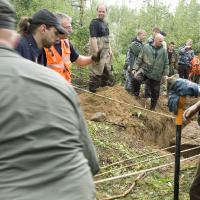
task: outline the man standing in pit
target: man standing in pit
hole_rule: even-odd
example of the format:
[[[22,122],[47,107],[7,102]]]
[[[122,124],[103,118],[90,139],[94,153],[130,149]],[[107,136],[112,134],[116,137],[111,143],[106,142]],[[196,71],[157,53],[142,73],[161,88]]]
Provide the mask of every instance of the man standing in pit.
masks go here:
[[[89,90],[92,92],[96,92],[97,88],[107,86],[112,86],[114,83],[113,73],[111,61],[112,55],[112,51],[110,46],[109,37],[109,31],[108,24],[105,20],[107,9],[105,5],[100,3],[97,7],[97,18],[92,20],[90,24],[89,31],[90,29],[90,50],[92,55],[97,55],[98,52],[101,51],[100,58],[100,62],[96,63],[93,63],[90,68],[90,75]]]

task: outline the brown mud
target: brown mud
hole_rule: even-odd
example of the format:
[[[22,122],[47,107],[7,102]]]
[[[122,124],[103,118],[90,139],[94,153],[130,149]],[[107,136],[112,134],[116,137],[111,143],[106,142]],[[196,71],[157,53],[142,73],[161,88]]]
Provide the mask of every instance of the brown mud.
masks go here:
[[[105,121],[118,126],[121,127],[123,133],[127,135],[131,134],[137,136],[137,138],[143,141],[148,144],[157,145],[161,147],[169,146],[171,143],[171,139],[174,138],[175,132],[175,120],[173,114],[169,113],[167,109],[167,98],[163,96],[160,97],[156,110],[156,112],[149,112],[148,108],[150,103],[144,98],[137,99],[124,90],[123,86],[117,85],[113,87],[102,88],[95,94],[103,96],[101,97],[88,93],[83,93],[79,95],[81,102],[82,108],[85,114],[86,119],[90,120],[94,114],[98,112],[105,113]],[[113,100],[108,99],[103,97],[107,97]],[[146,106],[147,110],[143,110]]]

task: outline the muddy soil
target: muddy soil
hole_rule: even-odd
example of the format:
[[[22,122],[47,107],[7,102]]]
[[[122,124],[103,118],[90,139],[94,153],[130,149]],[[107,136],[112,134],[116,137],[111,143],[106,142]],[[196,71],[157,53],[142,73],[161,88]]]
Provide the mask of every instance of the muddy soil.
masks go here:
[[[127,134],[132,134],[138,137],[138,139],[142,139],[145,143],[153,145],[157,145],[161,147],[165,147],[174,144],[175,132],[176,127],[175,123],[175,119],[173,114],[168,112],[167,103],[167,96],[160,96],[157,107],[155,113],[148,110],[150,102],[144,98],[137,99],[124,90],[123,86],[117,85],[113,87],[106,87],[99,89],[96,94],[84,93],[79,95],[81,102],[82,108],[84,112],[86,119],[90,120],[97,112],[103,113],[104,119],[102,120],[123,128],[122,132],[124,132]],[[183,130],[184,134],[186,131],[184,142],[189,140],[192,138],[199,138],[198,133],[200,133],[200,128],[192,123],[191,123]],[[197,99],[187,99],[187,107],[197,101]],[[189,137],[188,132],[191,133]]]

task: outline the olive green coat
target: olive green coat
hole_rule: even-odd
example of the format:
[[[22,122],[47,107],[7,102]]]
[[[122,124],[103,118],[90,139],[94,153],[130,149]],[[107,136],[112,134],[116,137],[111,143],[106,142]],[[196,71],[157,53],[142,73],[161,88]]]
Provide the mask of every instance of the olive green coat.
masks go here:
[[[145,76],[146,76],[150,79],[157,80],[155,81],[159,81],[163,78],[162,77],[169,74],[169,64],[168,57],[166,49],[162,47],[156,48],[150,44],[148,43],[149,44],[145,44],[139,55],[137,60],[134,66],[133,65],[133,69],[138,70],[140,69],[143,70]]]

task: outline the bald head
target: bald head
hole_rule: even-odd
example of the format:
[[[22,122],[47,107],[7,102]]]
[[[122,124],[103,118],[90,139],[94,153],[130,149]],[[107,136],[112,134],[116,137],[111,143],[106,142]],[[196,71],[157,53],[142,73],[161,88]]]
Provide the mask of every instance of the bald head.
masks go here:
[[[164,36],[159,33],[157,34],[156,35],[154,39],[153,45],[156,47],[158,47],[162,46],[162,44],[164,40]]]

